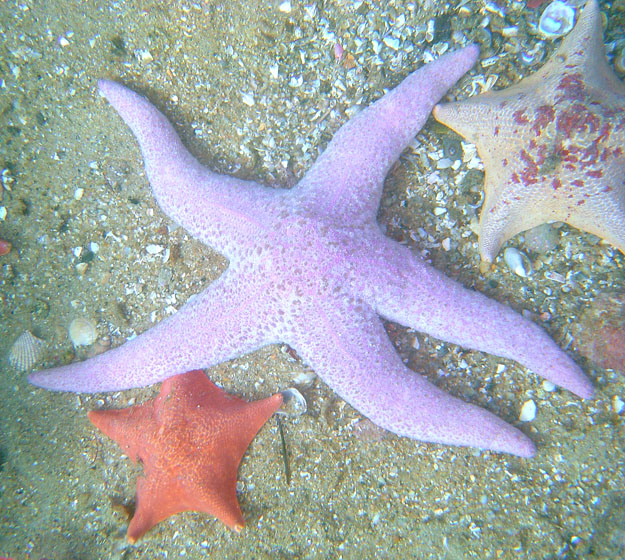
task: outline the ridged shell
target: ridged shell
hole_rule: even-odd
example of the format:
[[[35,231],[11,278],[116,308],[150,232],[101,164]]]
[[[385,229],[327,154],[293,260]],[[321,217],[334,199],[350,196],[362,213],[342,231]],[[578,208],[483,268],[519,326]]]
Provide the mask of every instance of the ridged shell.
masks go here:
[[[68,330],[70,339],[74,346],[89,346],[95,342],[97,338],[97,327],[90,319],[83,317],[78,317],[71,322]]]
[[[26,371],[32,369],[40,360],[45,347],[45,341],[38,338],[28,331],[26,331],[18,337],[9,352],[8,359],[10,365],[20,372]]]

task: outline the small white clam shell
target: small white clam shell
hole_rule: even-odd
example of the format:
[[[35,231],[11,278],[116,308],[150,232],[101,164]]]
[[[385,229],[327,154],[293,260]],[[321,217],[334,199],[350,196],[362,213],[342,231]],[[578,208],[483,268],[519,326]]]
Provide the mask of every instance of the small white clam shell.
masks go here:
[[[511,247],[505,249],[504,254],[504,261],[510,270],[519,276],[524,278],[531,274],[532,270],[531,263],[528,257],[518,249]]]
[[[539,20],[538,29],[541,35],[547,38],[555,38],[560,37],[570,32],[574,25],[575,21],[575,9],[566,3],[559,0],[555,0],[546,7]]]
[[[94,343],[97,338],[97,329],[95,324],[89,319],[82,317],[78,317],[70,323],[68,331],[70,339],[75,346],[88,346]]]
[[[283,404],[276,413],[287,416],[296,417],[305,414],[307,410],[307,402],[303,395],[295,388],[289,388],[281,392],[283,396]]]
[[[45,348],[45,341],[38,338],[28,331],[26,331],[18,337],[9,351],[8,360],[11,366],[21,372],[26,371],[31,369],[37,364],[41,357]]]

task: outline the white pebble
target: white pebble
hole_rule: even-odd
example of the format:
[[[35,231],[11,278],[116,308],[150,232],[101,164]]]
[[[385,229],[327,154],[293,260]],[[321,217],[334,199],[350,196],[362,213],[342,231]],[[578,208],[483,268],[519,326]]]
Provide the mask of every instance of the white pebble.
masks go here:
[[[283,12],[284,13],[290,13],[292,10],[291,2],[287,0],[287,1],[282,2],[279,6],[279,11]]]
[[[76,188],[74,192],[74,199],[77,200],[81,200],[83,196],[84,192],[84,189],[82,188]]]
[[[397,51],[400,47],[401,45],[400,41],[396,38],[391,36],[388,36],[383,39],[383,43],[387,46],[393,50]]]
[[[7,212],[6,207],[2,206],[1,208],[0,206],[0,221],[4,221],[7,215]]]
[[[615,395],[612,399],[612,407],[614,411],[616,414],[620,414],[625,408],[625,403],[619,396]]]
[[[241,95],[243,103],[251,107],[255,105],[255,102],[254,95],[249,93],[241,92]]]
[[[555,390],[556,386],[555,384],[545,379],[542,383],[542,388],[547,392],[552,392]]]
[[[536,412],[537,408],[535,402],[531,399],[522,404],[519,420],[523,422],[530,422],[534,420],[536,416]]]
[[[149,254],[154,255],[161,253],[163,251],[164,247],[160,245],[153,244],[149,244],[146,246],[146,250]]]

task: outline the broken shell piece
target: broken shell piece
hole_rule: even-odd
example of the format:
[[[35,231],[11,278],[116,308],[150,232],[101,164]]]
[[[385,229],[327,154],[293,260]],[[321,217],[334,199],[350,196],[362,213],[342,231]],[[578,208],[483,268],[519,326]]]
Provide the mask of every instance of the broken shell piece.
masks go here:
[[[70,339],[75,346],[88,346],[95,342],[97,335],[97,330],[95,324],[90,320],[84,317],[80,317],[75,319],[71,322],[68,330]]]
[[[560,0],[555,0],[546,7],[541,16],[539,21],[538,28],[540,34],[547,38],[556,38],[565,35],[571,31],[575,22],[575,9]]]
[[[283,404],[275,413],[292,417],[300,416],[306,413],[307,409],[307,402],[301,393],[296,388],[289,388],[281,392],[283,397]]]
[[[20,372],[29,370],[39,362],[45,348],[45,341],[38,338],[28,331],[26,331],[18,337],[9,352],[8,358],[10,365]]]
[[[293,378],[293,382],[298,386],[305,388],[311,387],[317,377],[314,371],[310,370],[305,370],[300,372]]]

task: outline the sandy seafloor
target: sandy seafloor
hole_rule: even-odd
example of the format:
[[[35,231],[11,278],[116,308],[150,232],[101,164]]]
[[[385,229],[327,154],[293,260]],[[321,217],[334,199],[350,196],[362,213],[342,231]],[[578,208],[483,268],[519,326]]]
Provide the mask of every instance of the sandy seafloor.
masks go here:
[[[472,15],[459,17],[450,5],[337,1],[296,3],[287,14],[277,2],[79,2],[14,0],[1,2],[0,160],[9,187],[0,204],[8,210],[0,234],[17,248],[0,261],[0,555],[17,559],[252,558],[429,558],[462,559],[625,558],[625,455],[623,417],[613,411],[613,397],[625,398],[625,378],[614,371],[597,368],[575,351],[574,331],[582,310],[607,289],[624,290],[624,257],[610,246],[567,226],[555,228],[555,246],[541,254],[525,248],[523,234],[508,242],[528,254],[535,270],[527,279],[512,274],[499,255],[491,271],[480,273],[476,237],[470,227],[479,211],[479,184],[472,197],[458,189],[453,169],[436,171],[432,157],[449,133],[431,120],[388,177],[379,219],[386,231],[459,281],[536,317],[545,312],[543,327],[576,358],[596,384],[596,398],[585,402],[562,390],[547,391],[536,376],[513,363],[446,344],[392,324],[387,328],[408,364],[451,393],[481,405],[522,428],[538,445],[537,457],[528,460],[476,450],[420,443],[391,436],[381,439],[359,431],[361,416],[318,380],[301,389],[308,401],[308,414],[284,422],[293,480],[287,487],[276,420],[270,420],[251,445],[239,471],[241,504],[248,524],[240,536],[204,514],[186,513],[167,519],[132,547],[125,542],[126,518],[120,504],[132,503],[138,469],[87,421],[86,411],[103,406],[120,407],[154,396],[158,387],[94,396],[54,393],[34,388],[6,362],[10,346],[27,329],[46,341],[45,367],[85,357],[89,349],[73,350],[66,333],[71,319],[89,316],[114,346],[149,328],[217,277],[228,263],[162,215],[150,192],[137,146],[127,127],[95,90],[98,77],[118,79],[149,96],[173,121],[194,154],[213,169],[281,187],[293,185],[356,107],[367,105],[423,63],[423,55],[478,39],[483,46],[482,59],[504,52],[493,66],[476,66],[451,94],[465,98],[482,76],[499,75],[495,88],[505,87],[541,65],[519,63],[520,50],[532,51],[540,39],[532,29],[540,13],[521,2],[506,3],[504,19],[480,1],[465,3]],[[294,385],[307,367],[277,345],[208,370],[210,377],[232,392],[251,400]],[[601,2],[608,24],[605,43],[617,41],[625,19],[623,1]],[[536,420],[521,425],[518,418],[522,403],[531,398],[538,404]],[[354,67],[334,60],[337,41],[354,57]],[[82,275],[76,267],[94,241],[99,248]],[[169,261],[146,251],[150,243],[171,249]],[[518,25],[517,39],[502,39],[501,28]],[[439,24],[433,37],[423,30],[430,18]],[[566,282],[552,281],[545,272],[558,272]],[[559,40],[545,40],[547,56]]]

